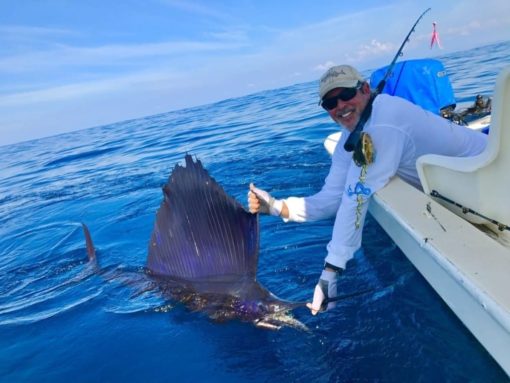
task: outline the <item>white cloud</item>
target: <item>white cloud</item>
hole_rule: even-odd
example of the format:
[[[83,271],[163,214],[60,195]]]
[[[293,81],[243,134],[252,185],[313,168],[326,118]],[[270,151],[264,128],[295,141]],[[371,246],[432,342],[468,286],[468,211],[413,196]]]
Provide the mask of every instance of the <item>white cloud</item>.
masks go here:
[[[60,86],[49,87],[45,89],[13,93],[0,96],[0,107],[5,107],[26,105],[41,104],[52,102],[67,101],[74,99],[79,99],[83,97],[96,94],[121,93],[125,91],[132,92],[136,89],[140,93],[146,91],[154,91],[155,88],[170,87],[182,83],[186,76],[184,73],[160,72],[151,71],[132,74],[99,80],[77,83],[72,83]]]
[[[324,63],[316,65],[313,69],[314,71],[318,71],[323,72],[330,68],[331,67],[337,65],[332,61],[328,61]]]
[[[15,40],[37,40],[43,38],[53,37],[58,36],[76,36],[80,34],[75,31],[69,29],[61,28],[41,27],[22,25],[0,25],[0,35],[2,39]]]
[[[229,14],[225,12],[218,11],[217,7],[205,6],[196,2],[185,0],[160,0],[161,3],[174,8],[193,14],[210,18],[221,20],[230,20],[231,18]]]
[[[383,54],[394,52],[398,49],[394,43],[383,43],[374,39],[368,44],[364,44],[360,46],[355,50],[353,54],[346,53],[345,56],[348,61],[353,62],[362,62],[374,57],[379,56]]]
[[[216,41],[210,42],[181,41],[177,42],[139,44],[109,45],[104,45],[96,47],[82,47],[64,46],[54,49],[4,57],[0,59],[0,73],[16,73],[34,71],[39,71],[43,69],[58,68],[68,66],[86,66],[91,67],[125,63],[129,60],[144,60],[156,57],[174,57],[186,54],[203,54],[203,53],[233,50],[241,48],[245,44],[238,42],[228,42]],[[137,62],[132,61],[128,64],[132,66]]]

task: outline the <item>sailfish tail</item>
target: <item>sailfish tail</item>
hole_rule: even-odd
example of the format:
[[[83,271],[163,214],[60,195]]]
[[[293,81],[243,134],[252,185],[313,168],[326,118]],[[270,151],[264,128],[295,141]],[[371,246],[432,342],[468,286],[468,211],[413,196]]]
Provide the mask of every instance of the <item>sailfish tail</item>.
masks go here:
[[[96,262],[96,253],[94,245],[91,237],[90,232],[86,224],[82,222],[82,226],[86,242],[86,243],[87,254],[89,262]]]

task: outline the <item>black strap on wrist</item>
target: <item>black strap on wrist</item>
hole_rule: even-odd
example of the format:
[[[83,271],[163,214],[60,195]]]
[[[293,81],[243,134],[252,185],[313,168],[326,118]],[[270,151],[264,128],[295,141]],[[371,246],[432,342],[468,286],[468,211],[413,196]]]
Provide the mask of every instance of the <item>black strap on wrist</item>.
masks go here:
[[[324,269],[328,268],[334,271],[338,274],[340,275],[344,270],[343,268],[333,265],[327,262],[325,262],[324,267]]]

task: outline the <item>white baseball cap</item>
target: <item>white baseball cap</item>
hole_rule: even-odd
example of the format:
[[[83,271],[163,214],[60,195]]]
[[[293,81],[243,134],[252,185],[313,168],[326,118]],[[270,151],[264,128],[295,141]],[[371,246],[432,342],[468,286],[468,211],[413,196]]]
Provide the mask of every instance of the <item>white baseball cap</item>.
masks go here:
[[[357,86],[359,82],[364,82],[365,80],[361,75],[356,69],[349,65],[337,65],[339,66],[334,66],[328,69],[320,79],[319,93],[321,100],[330,90],[337,88],[352,88]]]

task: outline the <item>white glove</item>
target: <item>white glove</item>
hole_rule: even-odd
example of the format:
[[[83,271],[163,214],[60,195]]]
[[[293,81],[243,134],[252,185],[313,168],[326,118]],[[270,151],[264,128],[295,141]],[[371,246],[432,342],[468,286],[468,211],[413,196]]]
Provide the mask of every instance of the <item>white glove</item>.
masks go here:
[[[312,315],[316,315],[318,312],[328,310],[334,308],[337,304],[334,302],[329,302],[326,308],[322,306],[326,304],[325,300],[333,298],[337,296],[337,279],[338,273],[334,271],[327,270],[323,270],[318,283],[315,288],[312,303],[307,303],[307,307],[311,310]]]
[[[261,189],[256,188],[252,182],[250,185],[250,190],[248,194],[248,200],[249,208],[250,212],[255,213],[269,214],[275,216],[280,216],[283,206],[283,201],[274,198],[267,192]]]

